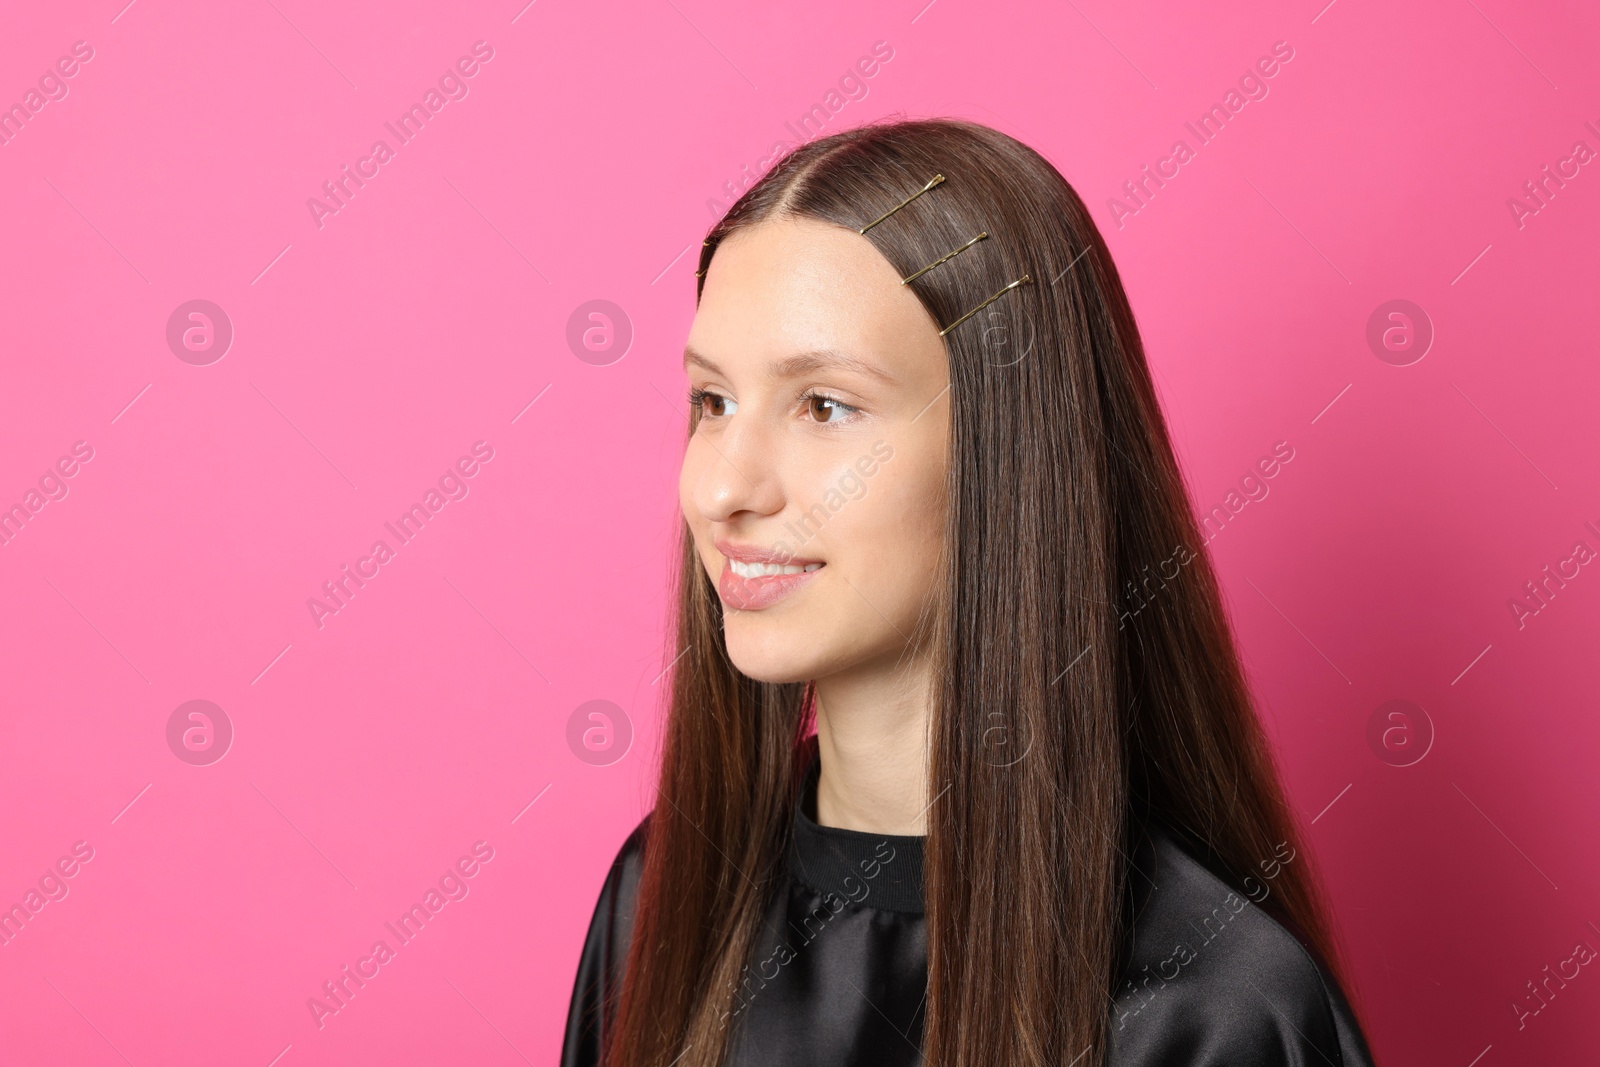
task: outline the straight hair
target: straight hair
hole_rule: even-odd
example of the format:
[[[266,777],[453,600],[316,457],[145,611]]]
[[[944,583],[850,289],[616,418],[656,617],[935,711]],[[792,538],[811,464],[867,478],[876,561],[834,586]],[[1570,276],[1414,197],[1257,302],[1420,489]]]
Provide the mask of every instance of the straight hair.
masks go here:
[[[1159,819],[1237,889],[1292,847],[1297,861],[1276,867],[1264,909],[1294,932],[1338,981],[1342,970],[1316,873],[1281,789],[1153,387],[1132,311],[1106,246],[1081,199],[1045,157],[1010,136],[966,120],[882,121],[815,140],[790,151],[713,226],[701,250],[697,303],[716,247],[733,232],[771,220],[801,217],[859,230],[911,198],[938,173],[947,179],[864,234],[904,278],[985,231],[990,237],[908,284],[939,326],[952,323],[1019,277],[1031,278],[947,333],[949,491],[938,585],[920,625],[933,670],[924,883],[928,978],[922,1061],[932,1067],[1102,1065],[1128,936],[1128,860],[1144,822]],[[816,703],[809,683],[768,684],[744,676],[728,658],[715,584],[699,561],[686,521],[681,527],[670,696],[629,947],[601,1061],[609,1067],[721,1067],[732,1044],[734,1006],[766,907],[780,886]]]

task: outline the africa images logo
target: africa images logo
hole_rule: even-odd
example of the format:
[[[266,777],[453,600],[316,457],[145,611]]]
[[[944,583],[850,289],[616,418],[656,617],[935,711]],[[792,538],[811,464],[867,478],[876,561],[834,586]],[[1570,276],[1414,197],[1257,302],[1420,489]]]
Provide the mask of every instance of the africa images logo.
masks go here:
[[[474,477],[495,457],[494,447],[488,442],[480,439],[472,445],[471,456],[463,454],[437,479],[437,488],[430,487],[419,502],[415,502],[393,522],[385,521],[384,527],[395,540],[395,547],[382,537],[373,542],[368,555],[357,559],[353,569],[349,563],[342,564],[339,576],[322,582],[323,597],[307,597],[307,609],[318,630],[324,629],[327,617],[336,615],[349,606],[358,592],[381,573],[381,568],[396,557],[397,550],[413,541],[448,503],[465,499],[471,490],[468,480]]]
[[[374,942],[368,955],[356,959],[354,965],[343,964],[337,976],[323,982],[321,995],[307,997],[306,1005],[318,1030],[324,1029],[328,1016],[336,1015],[349,1006],[356,994],[381,973],[383,968],[397,958],[398,949],[408,945],[428,926],[449,903],[463,901],[470,892],[469,880],[476,877],[495,856],[495,849],[485,840],[478,840],[472,846],[470,855],[464,854],[444,870],[434,885],[428,887],[419,902],[415,902],[395,920],[383,924],[396,943],[392,947],[384,937]]]
[[[1271,55],[1262,55],[1237,79],[1237,88],[1230,87],[1218,102],[1214,103],[1195,120],[1185,121],[1184,126],[1196,142],[1194,148],[1183,138],[1175,140],[1166,156],[1158,158],[1153,171],[1149,164],[1142,165],[1140,175],[1121,183],[1125,199],[1108,195],[1106,205],[1119,230],[1125,227],[1127,219],[1140,213],[1167,184],[1181,173],[1181,168],[1198,157],[1198,149],[1210,144],[1250,102],[1264,100],[1270,92],[1268,80],[1276,76],[1296,56],[1293,48],[1285,39],[1273,42]]]
[[[86,40],[78,40],[72,44],[72,55],[61,55],[37,80],[36,87],[30,87],[19,100],[8,106],[0,105],[0,145],[8,145],[49,103],[64,101],[71,90],[66,80],[75,76],[96,55],[93,48]]]
[[[426,124],[450,102],[464,100],[470,91],[468,80],[480,72],[481,66],[494,58],[494,49],[484,39],[473,43],[471,56],[463,55],[437,79],[437,87],[431,86],[423,94],[421,102],[415,102],[392,122],[385,121],[384,126],[396,140],[393,148],[382,137],[374,141],[367,155],[356,160],[354,172],[348,164],[341,164],[341,176],[324,182],[322,187],[326,200],[311,196],[305,203],[318,230],[324,229],[326,216],[339,214],[365,183],[379,175],[381,167],[395,158],[397,148],[405,145],[421,133]]]

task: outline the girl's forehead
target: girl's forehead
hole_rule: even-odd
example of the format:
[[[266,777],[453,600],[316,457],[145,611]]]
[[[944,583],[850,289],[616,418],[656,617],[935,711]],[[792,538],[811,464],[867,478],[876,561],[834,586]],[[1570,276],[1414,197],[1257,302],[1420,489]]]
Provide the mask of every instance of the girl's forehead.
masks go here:
[[[755,363],[779,363],[805,352],[839,352],[872,364],[891,377],[912,376],[932,358],[942,362],[945,353],[935,324],[920,301],[871,242],[854,230],[811,219],[783,219],[760,223],[729,235],[720,244],[708,270],[687,347],[728,371]]]

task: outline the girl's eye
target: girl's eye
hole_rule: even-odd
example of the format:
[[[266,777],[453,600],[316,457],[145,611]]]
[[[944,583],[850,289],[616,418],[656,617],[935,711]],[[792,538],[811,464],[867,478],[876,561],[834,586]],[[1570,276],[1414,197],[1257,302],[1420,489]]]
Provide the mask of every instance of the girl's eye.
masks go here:
[[[843,422],[858,409],[826,395],[812,392],[807,394],[802,398],[806,401],[808,413],[818,422],[826,424]]]
[[[690,406],[695,409],[700,416],[719,417],[733,414],[737,409],[737,401],[713,392],[692,387],[689,396]]]

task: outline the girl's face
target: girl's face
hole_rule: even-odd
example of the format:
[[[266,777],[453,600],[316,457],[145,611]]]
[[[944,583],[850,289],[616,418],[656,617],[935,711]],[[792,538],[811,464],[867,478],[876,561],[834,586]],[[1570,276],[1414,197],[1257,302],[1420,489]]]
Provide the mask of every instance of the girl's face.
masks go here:
[[[738,670],[759,681],[788,682],[821,679],[858,666],[891,663],[907,649],[917,619],[934,592],[944,518],[948,409],[946,351],[937,326],[888,261],[859,232],[808,218],[765,222],[736,232],[720,244],[708,270],[686,348],[685,366],[699,420],[686,449],[680,476],[680,501],[700,560],[723,601],[726,645]]]

